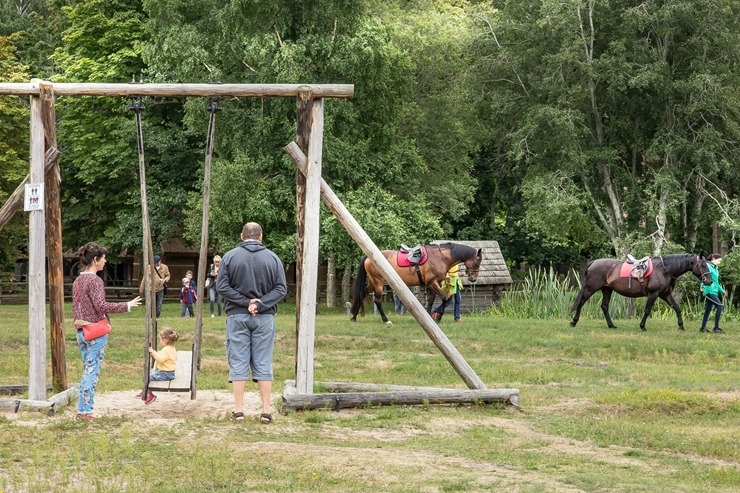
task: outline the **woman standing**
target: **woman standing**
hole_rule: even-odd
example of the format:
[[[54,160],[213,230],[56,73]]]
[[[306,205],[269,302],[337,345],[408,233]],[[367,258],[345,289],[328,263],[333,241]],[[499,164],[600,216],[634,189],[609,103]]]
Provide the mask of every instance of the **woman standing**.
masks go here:
[[[139,306],[142,300],[139,296],[128,302],[109,303],[105,299],[105,289],[103,280],[96,274],[105,268],[107,250],[96,243],[91,242],[79,249],[79,259],[81,266],[80,274],[73,284],[73,311],[77,333],[77,342],[81,352],[83,367],[78,399],[78,409],[75,419],[94,419],[93,410],[96,387],[108,340],[108,334],[86,342],[84,338],[82,327],[104,319],[108,320],[108,313],[130,311],[131,307]]]
[[[220,317],[222,313],[222,298],[216,289],[216,281],[221,261],[221,256],[217,255],[213,259],[213,264],[211,264],[208,272],[209,279],[207,284],[209,291],[210,308],[211,318],[215,317],[214,312],[214,302],[217,306],[218,316]]]
[[[702,285],[702,292],[706,298],[705,305],[705,310],[701,325],[700,332],[707,332],[706,325],[712,309],[715,308],[715,318],[714,327],[712,332],[723,335],[724,331],[718,326],[723,308],[721,297],[725,290],[720,283],[720,276],[718,268],[721,262],[721,256],[716,253],[712,253],[707,259],[709,261],[707,264],[709,272],[711,276],[712,283],[709,285]]]

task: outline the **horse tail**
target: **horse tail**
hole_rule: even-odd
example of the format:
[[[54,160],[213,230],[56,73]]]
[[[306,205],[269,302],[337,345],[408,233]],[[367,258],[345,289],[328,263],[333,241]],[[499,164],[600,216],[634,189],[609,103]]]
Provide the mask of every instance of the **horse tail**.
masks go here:
[[[571,312],[575,311],[581,305],[587,285],[586,284],[586,276],[591,265],[594,261],[590,261],[587,265],[586,269],[584,271],[582,278],[581,288],[573,304],[570,309]]]
[[[351,310],[352,316],[353,314],[352,320],[356,320],[357,316],[361,311],[364,317],[364,300],[367,295],[367,273],[365,267],[365,261],[367,260],[367,256],[363,256],[360,262],[353,292],[353,302]]]

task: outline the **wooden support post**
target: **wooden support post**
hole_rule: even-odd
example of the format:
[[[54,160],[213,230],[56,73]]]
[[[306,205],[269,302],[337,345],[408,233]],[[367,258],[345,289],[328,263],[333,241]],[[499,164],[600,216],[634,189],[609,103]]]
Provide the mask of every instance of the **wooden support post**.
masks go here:
[[[51,358],[52,368],[52,379],[54,391],[59,392],[67,388],[66,360],[64,318],[64,291],[60,187],[61,177],[58,158],[45,173],[46,226],[48,270]],[[57,141],[56,137],[55,98],[51,84],[45,81],[41,86],[42,115],[45,135],[45,151],[56,150]]]
[[[29,268],[28,272],[29,310],[29,400],[46,400],[46,317],[45,262],[46,258],[45,245],[45,211],[42,209],[29,211]],[[40,96],[30,96],[30,184],[44,184],[44,129],[42,115],[42,101]],[[31,83],[37,87],[36,94],[41,80],[35,79]]]
[[[469,387],[475,389],[486,389],[485,385],[450,341],[428,314],[425,309],[402,280],[367,234],[323,179],[321,179],[321,196],[325,203],[364,252],[377,266],[381,273],[401,299],[434,343]],[[307,158],[298,147],[294,141],[284,148],[301,171],[307,170]],[[298,385],[298,391],[303,392],[302,386]]]
[[[299,323],[299,337],[297,350],[298,370],[296,377],[297,387],[300,392],[308,394],[313,392],[314,348],[318,271],[318,252],[319,248],[321,177],[323,133],[323,99],[314,99],[312,110],[312,121],[307,162],[306,177],[305,232],[303,250],[303,271],[301,281],[301,298],[296,304],[300,304],[301,316]]]
[[[306,178],[300,171],[296,169],[296,213],[297,219],[296,258],[296,291],[295,295],[296,303],[295,315],[296,319],[295,335],[296,339],[296,349],[299,345],[300,324],[301,316],[301,287],[303,268],[303,254],[305,223],[305,196]],[[307,154],[312,121],[312,115],[313,97],[310,91],[300,91],[296,99],[296,114],[297,128],[295,141],[302,151]],[[296,351],[295,368],[295,373],[298,374],[298,351]]]

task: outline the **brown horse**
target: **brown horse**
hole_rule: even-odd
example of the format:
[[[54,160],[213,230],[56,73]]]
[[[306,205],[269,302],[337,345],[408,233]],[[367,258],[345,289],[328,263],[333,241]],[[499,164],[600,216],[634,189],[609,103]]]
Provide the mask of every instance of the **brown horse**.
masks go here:
[[[424,283],[430,290],[427,295],[428,304],[427,311],[431,312],[435,295],[439,295],[443,300],[447,298],[439,283],[444,280],[450,267],[460,263],[464,264],[469,282],[473,282],[477,280],[482,258],[482,250],[456,243],[437,244],[425,245],[428,257],[426,262],[418,266],[419,274],[415,265],[404,267],[398,265],[398,251],[392,250],[383,250],[383,254],[396,271],[407,286],[416,286]],[[362,311],[364,315],[364,300],[368,294],[368,282],[372,287],[375,297],[374,301],[384,323],[391,324],[383,311],[381,300],[382,291],[386,282],[377,268],[367,257],[363,257],[360,262],[354,289],[354,298],[352,308],[352,321],[356,321],[356,317]]]
[[[624,262],[616,259],[597,259],[589,263],[583,277],[582,287],[571,309],[576,314],[570,324],[574,328],[579,320],[581,308],[590,297],[598,291],[602,291],[602,300],[601,307],[609,328],[616,328],[609,314],[610,299],[613,291],[629,298],[648,297],[640,324],[641,329],[646,332],[645,323],[658,296],[665,301],[673,308],[677,315],[679,331],[684,332],[683,322],[680,307],[673,297],[672,292],[678,277],[690,271],[706,285],[712,284],[703,252],[698,255],[694,254],[673,254],[652,258],[653,271],[640,282],[636,277],[623,277],[619,274]]]

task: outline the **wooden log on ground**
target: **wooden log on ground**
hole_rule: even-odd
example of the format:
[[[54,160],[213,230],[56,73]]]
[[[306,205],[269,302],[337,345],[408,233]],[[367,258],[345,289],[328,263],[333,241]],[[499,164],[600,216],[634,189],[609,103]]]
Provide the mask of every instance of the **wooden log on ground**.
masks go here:
[[[342,409],[363,407],[369,405],[415,405],[438,404],[475,404],[501,402],[519,407],[519,389],[487,389],[483,390],[453,389],[433,389],[380,392],[363,392],[312,394],[298,394],[286,388],[282,401],[281,412],[285,414],[293,411],[319,409],[329,409],[337,411]]]
[[[406,386],[400,385],[364,383],[348,382],[328,382],[316,381],[314,386],[322,392],[336,393],[349,392],[374,392],[397,391],[412,391],[435,390],[440,389],[436,387]],[[287,379],[284,384],[286,388],[295,387],[295,380]]]
[[[48,400],[54,404],[54,409],[55,413],[58,409],[71,404],[76,401],[79,391],[79,387],[78,383],[73,385],[70,385],[67,389],[52,396]]]
[[[49,415],[53,415],[56,411],[56,403],[46,400],[14,399],[0,399],[0,411],[5,412],[12,412],[16,413],[20,411],[27,410],[38,411],[43,412]]]
[[[53,83],[53,90],[56,95],[91,96],[150,96],[215,97],[265,97],[269,96],[284,97],[295,97],[301,92],[310,92],[314,98],[351,98],[354,94],[354,85],[349,84],[208,84],[188,83],[184,84],[140,83],[76,83]],[[28,83],[0,83],[0,95],[39,95],[39,88]]]
[[[0,388],[0,395],[15,395],[22,394],[26,393],[28,389],[28,385],[2,385]],[[47,385],[47,391],[53,390],[52,386]]]

